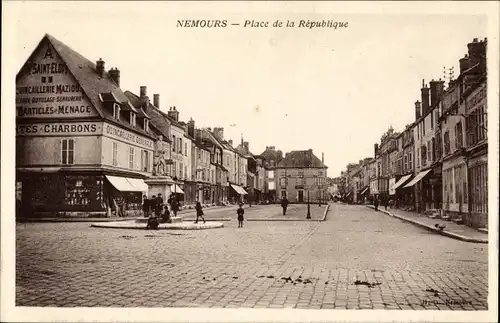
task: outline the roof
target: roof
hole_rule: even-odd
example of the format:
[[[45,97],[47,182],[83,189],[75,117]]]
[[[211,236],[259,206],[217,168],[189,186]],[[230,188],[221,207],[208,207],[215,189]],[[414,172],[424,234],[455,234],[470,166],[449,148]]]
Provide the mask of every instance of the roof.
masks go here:
[[[133,126],[129,123],[123,120],[116,120],[112,115],[110,111],[104,107],[103,103],[100,99],[99,94],[107,92],[106,99],[115,98],[126,109],[134,110],[127,97],[114,81],[110,78],[109,73],[105,70],[102,78],[97,72],[95,63],[89,60],[49,34],[46,34],[32,53],[17,75],[16,82],[23,76],[26,69],[30,68],[33,57],[41,46],[47,42],[52,46],[73,76],[81,87],[85,95],[101,117],[113,123],[142,134],[153,139],[154,135],[146,132],[138,126]]]
[[[144,99],[142,99],[137,95],[128,90],[124,92],[134,107],[143,112],[146,117],[150,118],[152,123],[160,132],[164,138],[164,140],[170,142],[170,135],[169,130],[170,126],[169,121],[160,111],[149,102]],[[144,108],[147,111],[144,113]]]
[[[304,150],[302,151],[292,151],[286,155],[284,159],[283,159],[278,163],[277,167],[282,168],[328,168],[321,161],[321,160],[312,153],[312,150]]]

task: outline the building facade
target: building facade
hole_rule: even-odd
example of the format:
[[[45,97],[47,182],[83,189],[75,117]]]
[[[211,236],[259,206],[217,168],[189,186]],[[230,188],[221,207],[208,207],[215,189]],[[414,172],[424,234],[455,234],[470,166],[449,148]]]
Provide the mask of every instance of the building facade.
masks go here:
[[[113,212],[118,215],[123,215],[141,210],[142,194],[148,191],[143,179],[150,175],[153,167],[153,152],[157,137],[149,127],[149,117],[133,107],[119,86],[120,72],[116,69],[105,71],[105,63],[101,59],[93,63],[50,35],[45,35],[16,76],[16,185],[20,199],[18,216],[34,216],[52,214],[105,216]]]
[[[286,154],[276,167],[277,189],[280,199],[285,197],[292,203],[302,203],[327,201],[328,197],[327,186],[328,188],[327,177],[327,168],[322,161],[317,158],[313,153],[312,149],[302,151],[292,151]]]

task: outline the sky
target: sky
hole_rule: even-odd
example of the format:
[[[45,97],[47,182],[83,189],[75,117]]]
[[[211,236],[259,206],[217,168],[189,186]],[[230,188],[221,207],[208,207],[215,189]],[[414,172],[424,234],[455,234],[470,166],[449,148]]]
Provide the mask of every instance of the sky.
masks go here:
[[[483,15],[403,14],[380,14],[338,13],[324,4],[252,3],[229,4],[214,10],[214,6],[158,2],[96,2],[87,3],[9,2],[7,8],[10,15],[8,34],[14,37],[13,60],[14,70],[19,70],[46,32],[50,34],[92,61],[103,58],[107,70],[114,66],[121,70],[121,88],[138,94],[140,86],[146,85],[151,99],[154,93],[160,94],[160,108],[166,111],[175,105],[183,122],[193,118],[197,126],[224,127],[224,136],[239,144],[242,134],[254,154],[261,154],[268,145],[284,151],[312,149],[320,159],[323,152],[329,177],[338,176],[348,163],[373,156],[373,146],[391,125],[397,132],[414,120],[414,101],[419,100],[422,81],[444,78],[443,67],[453,67],[458,76],[458,60],[466,54],[468,42],[486,37],[487,21]],[[316,20],[330,20],[348,22],[348,28],[247,28],[231,25],[249,20],[273,22],[278,19],[283,21]],[[180,28],[175,26],[179,19],[227,19],[229,24],[226,28]]]

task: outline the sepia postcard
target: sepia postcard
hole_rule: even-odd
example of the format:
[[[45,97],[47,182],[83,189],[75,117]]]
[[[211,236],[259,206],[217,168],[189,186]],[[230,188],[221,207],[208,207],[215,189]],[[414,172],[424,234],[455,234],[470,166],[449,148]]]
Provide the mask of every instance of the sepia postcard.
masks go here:
[[[496,322],[498,315],[498,224],[499,2],[472,2],[182,1],[3,1],[2,27],[1,192],[1,320],[8,322],[400,322]]]

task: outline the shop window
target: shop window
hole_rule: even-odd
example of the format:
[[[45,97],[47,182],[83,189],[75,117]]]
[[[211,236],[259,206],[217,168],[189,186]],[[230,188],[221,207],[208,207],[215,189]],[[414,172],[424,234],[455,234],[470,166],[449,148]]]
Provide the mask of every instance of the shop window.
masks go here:
[[[142,150],[141,167],[142,170],[146,172],[150,171],[149,170],[149,152],[146,150]]]
[[[456,139],[455,144],[456,142],[456,147],[457,149],[461,149],[463,146],[463,136],[462,123],[460,122],[458,122],[455,127]]]
[[[135,151],[134,147],[129,146],[129,167],[130,169],[134,169],[135,163]]]
[[[62,156],[61,161],[63,165],[70,165],[74,164],[74,152],[75,140],[73,139],[64,139],[61,141],[62,149]]]
[[[70,206],[82,206],[89,207],[91,202],[91,196],[92,186],[93,182],[91,178],[86,176],[67,176],[65,179],[65,205]]]
[[[447,130],[444,134],[444,151],[445,155],[449,154],[450,152],[450,142],[449,133]]]
[[[136,114],[134,112],[130,112],[130,123],[132,126],[136,126]]]
[[[120,105],[115,103],[114,105],[113,103],[113,118],[117,119],[115,120],[120,120],[120,114],[121,110]]]
[[[118,166],[118,144],[117,142],[113,142],[112,158],[112,162],[113,166]]]

